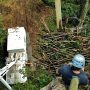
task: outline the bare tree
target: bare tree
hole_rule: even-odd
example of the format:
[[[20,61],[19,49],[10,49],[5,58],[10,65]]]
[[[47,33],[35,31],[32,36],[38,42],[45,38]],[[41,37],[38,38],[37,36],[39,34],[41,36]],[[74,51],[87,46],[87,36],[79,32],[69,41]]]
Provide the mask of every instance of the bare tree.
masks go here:
[[[83,6],[82,11],[80,17],[80,23],[78,25],[80,28],[82,26],[85,20],[87,13],[89,9],[90,0],[89,2],[89,0],[86,0],[85,3],[84,5],[83,3],[84,7]]]
[[[62,20],[61,7],[61,0],[55,0],[55,4],[56,12],[56,19],[57,25],[57,29],[62,29]]]

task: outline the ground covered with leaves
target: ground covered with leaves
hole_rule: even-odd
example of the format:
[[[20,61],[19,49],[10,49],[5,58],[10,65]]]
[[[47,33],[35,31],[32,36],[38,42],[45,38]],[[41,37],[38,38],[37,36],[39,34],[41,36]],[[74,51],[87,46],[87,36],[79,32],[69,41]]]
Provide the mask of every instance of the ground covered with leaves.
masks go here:
[[[86,60],[86,66],[90,64],[90,54],[89,56],[90,48],[90,37],[85,36],[81,35],[73,34],[62,32],[58,32],[54,33],[49,33],[44,35],[40,35],[41,37],[42,38],[38,41],[39,43],[38,50],[38,54],[42,55],[40,56],[42,57],[38,59],[43,63],[43,64],[45,67],[51,70],[53,69],[54,70],[61,65],[61,64],[70,62],[72,59],[74,55],[79,53],[85,56]],[[36,55],[35,57],[37,57]]]
[[[15,0],[2,0],[4,1],[0,2],[0,7],[1,12],[0,17],[0,27],[2,27],[6,29],[10,27],[23,26],[24,26],[27,32],[30,36],[30,43],[32,46],[33,58],[34,56],[37,60],[36,62],[35,60],[36,70],[37,71],[32,72],[29,66],[28,70],[26,67],[26,74],[28,78],[28,80],[27,82],[23,84],[19,84],[19,83],[13,86],[14,90],[39,90],[50,82],[56,75],[55,73],[57,68],[61,66],[62,64],[70,62],[75,54],[79,53],[84,55],[86,59],[86,64],[85,71],[89,73],[90,74],[90,50],[90,9],[89,11],[86,18],[83,29],[82,28],[82,33],[79,34],[75,33],[71,33],[71,30],[66,30],[67,32],[62,31],[58,32],[56,29],[56,25],[55,8],[53,0],[26,0],[19,0],[13,1]],[[63,0],[62,3],[62,12],[63,26],[69,27],[69,28],[77,25],[76,24],[74,20],[70,20],[74,17],[79,17],[80,12],[79,14],[80,9],[79,0]],[[3,65],[0,66],[4,66],[5,58],[8,55],[4,55],[6,54],[6,43],[3,43],[3,45],[0,44],[0,61]],[[2,38],[6,37],[6,36],[5,32],[3,36],[3,33],[0,37],[0,42],[2,42]],[[67,23],[65,22],[66,18],[70,18],[70,19]],[[88,88],[84,90],[89,90],[90,88]],[[3,90],[1,86],[0,88],[2,90]],[[1,29],[0,32],[1,34]],[[47,29],[48,27],[48,31]]]

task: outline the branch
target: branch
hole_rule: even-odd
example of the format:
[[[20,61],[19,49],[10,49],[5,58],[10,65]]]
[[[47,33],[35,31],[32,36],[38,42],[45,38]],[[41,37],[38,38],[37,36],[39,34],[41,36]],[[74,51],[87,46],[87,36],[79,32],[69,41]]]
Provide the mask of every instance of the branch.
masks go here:
[[[48,33],[50,33],[49,27],[47,25],[43,17],[41,18],[41,22],[44,26]]]

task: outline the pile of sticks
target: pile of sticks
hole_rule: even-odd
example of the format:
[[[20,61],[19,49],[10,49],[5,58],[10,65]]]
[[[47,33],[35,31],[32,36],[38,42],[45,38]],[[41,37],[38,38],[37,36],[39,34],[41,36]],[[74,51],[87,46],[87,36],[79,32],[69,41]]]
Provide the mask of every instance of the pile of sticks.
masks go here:
[[[90,37],[83,36],[79,35],[75,35],[62,32],[55,32],[57,33],[53,33],[42,35],[40,35],[41,37],[40,41],[39,39],[38,49],[38,53],[39,53],[41,57],[39,58],[38,59],[41,65],[43,65],[51,74],[55,74],[56,69],[62,65],[62,64],[67,63],[71,61],[74,55],[79,53],[84,55],[86,59],[86,62],[89,63],[90,61]]]

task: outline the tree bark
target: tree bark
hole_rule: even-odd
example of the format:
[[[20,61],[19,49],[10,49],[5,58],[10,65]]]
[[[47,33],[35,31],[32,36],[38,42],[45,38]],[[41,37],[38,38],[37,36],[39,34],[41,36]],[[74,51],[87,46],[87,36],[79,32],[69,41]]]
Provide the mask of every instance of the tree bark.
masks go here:
[[[55,4],[56,12],[56,19],[57,25],[57,29],[62,29],[62,20],[61,7],[61,0],[55,0]]]
[[[81,13],[82,13],[85,1],[86,0],[79,0],[80,7],[79,16],[78,16],[80,19]]]
[[[80,18],[80,23],[78,25],[79,27],[83,27],[82,26],[85,20],[87,13],[89,9],[89,2],[90,4],[89,0],[86,0],[86,3],[84,4],[84,8],[82,8],[82,10]]]

